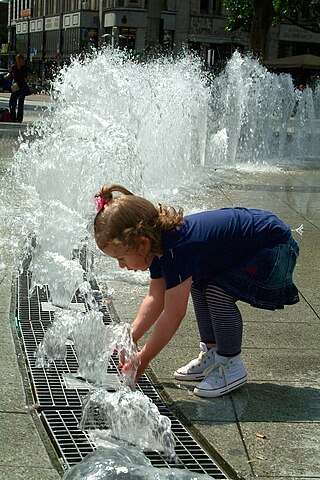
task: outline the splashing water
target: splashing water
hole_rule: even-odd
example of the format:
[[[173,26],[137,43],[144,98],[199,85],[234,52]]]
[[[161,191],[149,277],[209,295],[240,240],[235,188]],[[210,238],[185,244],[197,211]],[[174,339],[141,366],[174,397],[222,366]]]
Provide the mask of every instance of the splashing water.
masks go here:
[[[310,159],[318,162],[320,142],[320,114],[316,117],[315,106],[319,101],[319,86],[312,89],[307,87],[303,93],[295,89],[290,75],[270,73],[255,60],[241,55],[236,52],[228,64],[224,72],[213,81],[211,107],[209,111],[208,132],[208,145],[206,158],[209,162],[217,157],[219,164],[229,165],[244,164],[278,164],[295,163],[299,157],[299,162]],[[224,153],[221,157],[221,146]]]
[[[47,330],[42,341],[39,345],[36,352],[36,367],[48,367],[53,360],[66,358],[68,339],[73,341],[79,365],[78,371],[74,377],[80,376],[93,384],[92,390],[83,400],[83,413],[80,425],[82,429],[94,428],[107,429],[104,436],[100,430],[100,437],[111,436],[117,439],[124,440],[129,444],[135,445],[142,450],[148,449],[161,450],[172,459],[176,458],[174,447],[175,443],[171,430],[171,422],[167,417],[160,415],[158,408],[150,399],[140,392],[133,392],[130,388],[134,387],[134,380],[139,363],[136,361],[128,373],[122,375],[124,384],[114,387],[119,390],[115,393],[107,391],[110,386],[110,375],[107,371],[111,356],[117,346],[119,353],[124,351],[124,362],[137,358],[136,347],[132,340],[130,325],[123,323],[104,325],[102,319],[102,314],[94,311],[85,314],[66,310],[56,312],[54,322]]]
[[[203,162],[203,132],[206,128],[206,114],[209,91],[198,59],[191,57],[182,58],[177,62],[170,59],[162,59],[155,63],[139,63],[129,60],[123,52],[105,50],[83,60],[75,59],[69,67],[62,70],[54,83],[55,100],[44,118],[31,128],[16,154],[10,180],[21,190],[22,209],[13,220],[12,231],[17,232],[23,223],[26,233],[35,235],[36,243],[33,253],[33,285],[42,284],[48,281],[56,287],[50,289],[53,304],[66,307],[83,280],[77,264],[71,255],[74,249],[81,249],[91,235],[94,212],[93,198],[96,191],[107,181],[121,183],[138,193],[171,189],[181,182],[187,183],[194,164]],[[26,215],[31,215],[32,221],[25,225]],[[29,199],[30,206],[24,201],[25,197]]]
[[[117,348],[120,361],[121,352],[123,352],[123,360],[133,362],[130,370],[122,374],[123,383],[134,389],[134,381],[138,366],[137,350],[132,338],[130,325],[125,323],[105,325],[102,320],[103,316],[101,312],[91,311],[85,314],[68,310],[56,311],[54,321],[47,330],[35,353],[36,359],[36,367],[48,367],[54,360],[62,360],[66,358],[68,340],[72,339],[77,356],[79,368],[75,376],[83,378],[97,386],[108,386],[111,378],[107,371],[111,356]]]
[[[115,447],[114,441],[110,442],[104,441],[104,446],[87,455],[83,461],[73,467],[64,474],[63,480],[104,480],[107,478],[111,480],[120,478],[126,480],[210,480],[212,477],[202,474],[197,474],[175,468],[168,469],[152,467],[147,458],[139,452],[136,448],[127,446],[117,442]]]
[[[164,451],[169,458],[174,459],[176,456],[174,448],[175,442],[171,430],[171,423],[168,417],[160,415],[159,411],[155,404],[146,396],[142,393],[137,391],[133,392],[128,388],[123,388],[114,393],[110,393],[103,389],[98,389],[83,399],[83,415],[80,423],[80,427],[86,430],[92,428],[106,429],[106,435],[118,439],[123,440],[144,450],[157,450]]]

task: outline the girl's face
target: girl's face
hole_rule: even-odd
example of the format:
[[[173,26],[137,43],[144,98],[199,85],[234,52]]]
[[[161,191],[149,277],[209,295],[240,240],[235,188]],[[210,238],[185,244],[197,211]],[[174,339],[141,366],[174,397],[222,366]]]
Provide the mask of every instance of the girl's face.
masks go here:
[[[139,244],[137,249],[131,249],[127,247],[121,246],[117,246],[109,245],[102,250],[107,255],[117,260],[120,268],[127,268],[127,270],[132,270],[136,271],[138,270],[143,271],[147,270],[150,266],[154,257],[154,254],[150,254],[150,240],[145,237],[140,237]]]

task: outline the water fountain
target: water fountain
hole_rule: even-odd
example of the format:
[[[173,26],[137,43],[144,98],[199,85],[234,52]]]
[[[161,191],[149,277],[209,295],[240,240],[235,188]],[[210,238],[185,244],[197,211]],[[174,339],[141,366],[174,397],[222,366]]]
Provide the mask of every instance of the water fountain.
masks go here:
[[[300,163],[308,160],[315,160],[319,151],[319,109],[314,107],[319,101],[319,87],[311,88],[307,87],[303,93],[295,89],[291,76],[287,74],[278,74],[270,73],[255,60],[235,54],[223,73],[214,81],[212,92],[212,107],[210,111],[210,121],[211,129],[209,137],[209,143],[213,144],[213,148],[208,152],[207,157],[215,158],[215,150],[220,143],[219,138],[224,131],[227,144],[223,162],[229,165],[242,164],[274,164],[278,165]]]
[[[11,246],[16,269],[27,254],[32,278],[31,288],[48,284],[52,309],[56,308],[55,322],[38,351],[39,366],[66,355],[65,344],[70,337],[76,347],[80,368],[78,374],[98,386],[105,386],[111,378],[101,375],[101,365],[106,365],[116,344],[123,343],[130,355],[134,353],[127,326],[119,334],[114,324],[107,341],[106,328],[100,319],[92,284],[102,260],[92,242],[92,224],[95,213],[93,199],[94,193],[106,182],[120,183],[138,194],[145,195],[155,202],[164,198],[170,204],[187,204],[189,211],[203,208],[204,198],[198,194],[200,184],[204,188],[211,170],[217,167],[232,168],[240,164],[249,168],[271,167],[275,165],[314,160],[319,150],[319,128],[318,124],[320,88],[306,88],[299,100],[290,76],[271,74],[255,60],[235,54],[222,74],[214,79],[203,69],[200,60],[191,54],[186,54],[177,59],[164,58],[146,63],[132,60],[123,52],[105,49],[83,59],[74,59],[70,66],[61,70],[53,85],[54,100],[45,117],[27,131],[14,158],[13,166],[4,178],[1,199],[4,223],[10,217],[10,232],[1,240]],[[71,301],[76,291],[85,299],[92,311],[80,314],[71,310]],[[99,349],[93,338],[99,338]],[[132,386],[132,378],[124,381]],[[95,269],[91,259],[96,256]]]
[[[138,194],[146,195],[152,200],[166,199],[175,203],[184,202],[187,195],[192,196],[193,185],[200,185],[211,169],[218,165],[231,168],[240,164],[254,167],[316,160],[319,149],[319,104],[320,88],[306,88],[299,102],[290,75],[273,75],[252,59],[235,54],[223,73],[213,80],[203,71],[200,61],[195,57],[186,55],[177,60],[160,59],[152,63],[139,63],[129,60],[123,52],[106,50],[82,60],[75,59],[69,67],[62,70],[54,83],[55,101],[44,120],[30,129],[16,154],[13,169],[5,179],[7,192],[19,187],[20,202],[16,202],[17,212],[12,231],[20,231],[23,239],[31,234],[36,236],[36,244],[32,246],[32,267],[34,284],[45,284],[50,277],[50,288],[55,303],[66,307],[75,289],[88,290],[77,260],[70,253],[88,246],[88,230],[94,214],[92,199],[97,189],[108,181],[120,182]],[[196,196],[189,201],[190,209],[199,207]],[[4,199],[3,203],[11,205],[12,200]]]

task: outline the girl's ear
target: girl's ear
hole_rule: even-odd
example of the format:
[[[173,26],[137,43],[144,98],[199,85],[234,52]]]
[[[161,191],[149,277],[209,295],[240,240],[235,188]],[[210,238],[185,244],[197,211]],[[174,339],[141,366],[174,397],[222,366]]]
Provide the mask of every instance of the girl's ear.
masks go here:
[[[144,255],[145,255],[149,253],[150,252],[151,244],[149,237],[141,236],[140,238],[139,236],[138,253]]]

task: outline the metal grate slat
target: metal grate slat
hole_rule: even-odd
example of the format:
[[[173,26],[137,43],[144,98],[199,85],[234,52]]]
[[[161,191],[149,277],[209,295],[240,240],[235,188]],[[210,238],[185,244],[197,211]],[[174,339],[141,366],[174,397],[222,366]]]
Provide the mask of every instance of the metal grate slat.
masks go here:
[[[49,293],[47,287],[41,289],[37,287],[30,296],[30,290],[31,280],[28,272],[24,272],[17,278],[17,315],[22,345],[25,352],[26,361],[35,402],[38,406],[41,418],[65,467],[69,467],[79,462],[90,452],[94,450],[96,446],[85,431],[80,430],[79,423],[82,413],[82,397],[90,391],[84,388],[68,388],[64,385],[63,374],[75,374],[79,368],[76,353],[72,345],[67,345],[67,355],[65,360],[55,361],[46,369],[35,367],[35,351],[54,318],[54,312],[43,311],[41,307],[42,302],[49,302]],[[167,407],[145,374],[137,386],[139,390],[149,397],[159,410],[162,415],[166,415],[171,421],[172,432],[175,438],[176,446],[176,453],[181,463],[180,467],[199,473],[205,473],[217,479],[228,479],[225,475]],[[145,453],[155,467],[177,467],[159,452],[151,451]],[[116,358],[112,357],[108,369],[109,373],[117,374]],[[105,324],[111,323],[111,317],[107,308],[103,306],[103,320]],[[76,303],[85,303],[77,294],[72,301]]]

